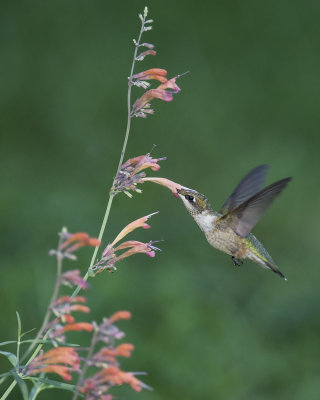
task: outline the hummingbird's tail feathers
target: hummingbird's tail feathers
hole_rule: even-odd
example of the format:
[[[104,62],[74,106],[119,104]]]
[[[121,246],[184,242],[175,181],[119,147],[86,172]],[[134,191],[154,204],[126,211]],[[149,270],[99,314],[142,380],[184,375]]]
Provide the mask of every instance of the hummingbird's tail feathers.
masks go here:
[[[275,273],[279,275],[280,275],[280,277],[287,281],[287,279],[281,272],[276,265],[268,262],[266,262],[265,265]]]

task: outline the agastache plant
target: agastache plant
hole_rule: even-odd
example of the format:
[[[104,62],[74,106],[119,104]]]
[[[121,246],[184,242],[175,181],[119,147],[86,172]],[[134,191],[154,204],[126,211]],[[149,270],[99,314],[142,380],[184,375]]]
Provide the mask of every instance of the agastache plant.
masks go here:
[[[88,279],[105,270],[112,272],[116,270],[119,262],[135,254],[142,253],[153,258],[159,249],[154,246],[155,241],[150,240],[146,243],[136,240],[121,241],[129,234],[138,228],[149,229],[148,219],[155,213],[136,219],[121,230],[114,240],[103,246],[101,256],[97,257],[98,250],[101,246],[104,233],[115,195],[122,192],[131,197],[131,192],[142,193],[138,185],[150,181],[167,187],[175,194],[180,185],[165,178],[146,177],[146,171],[149,167],[154,173],[160,169],[159,161],[164,161],[166,157],[154,158],[149,154],[131,158],[123,163],[133,118],[140,117],[145,118],[154,112],[150,104],[155,98],[169,103],[180,90],[176,82],[181,75],[168,79],[166,70],[161,68],[153,68],[140,72],[135,72],[136,63],[141,62],[148,56],[156,56],[153,43],[142,42],[143,34],[152,29],[152,20],[147,18],[149,9],[145,8],[143,14],[139,14],[141,26],[138,38],[133,40],[134,52],[128,83],[127,104],[127,125],[123,144],[117,169],[110,191],[105,213],[98,238],[92,237],[84,232],[71,233],[64,227],[60,233],[58,247],[48,253],[56,258],[57,274],[53,292],[42,325],[33,339],[22,339],[28,332],[22,333],[20,316],[17,312],[18,327],[17,340],[0,343],[0,346],[15,346],[16,350],[1,351],[0,355],[5,356],[12,365],[10,371],[0,374],[0,387],[6,386],[8,379],[13,380],[2,392],[0,400],[8,398],[15,386],[19,386],[23,400],[35,400],[45,389],[58,388],[73,392],[73,400],[80,396],[87,400],[110,400],[114,398],[109,392],[113,386],[127,384],[136,392],[151,388],[136,377],[137,372],[126,372],[121,369],[119,358],[130,357],[134,347],[131,343],[118,343],[125,335],[116,325],[120,320],[132,318],[129,311],[119,311],[107,318],[103,318],[102,323],[82,321],[80,315],[89,315],[90,311],[86,297],[77,295],[80,291],[89,289]],[[77,261],[76,252],[86,246],[95,248],[87,271],[83,277],[80,269],[64,270],[65,260]],[[84,335],[91,336],[89,348],[81,348],[67,340],[70,331],[82,331]],[[131,94],[133,86],[146,91],[132,103]],[[159,85],[152,89],[150,81],[157,81]],[[59,381],[53,376],[58,376],[69,383]],[[74,289],[72,293],[65,294],[66,289]]]

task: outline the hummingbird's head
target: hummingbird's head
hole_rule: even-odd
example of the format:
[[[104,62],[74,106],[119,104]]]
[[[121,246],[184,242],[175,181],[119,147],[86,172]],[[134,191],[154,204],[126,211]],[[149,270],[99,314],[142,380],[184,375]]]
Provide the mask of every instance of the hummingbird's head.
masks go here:
[[[195,216],[200,214],[204,214],[211,213],[212,209],[210,204],[207,198],[202,194],[194,190],[182,187],[181,189],[177,189],[177,193],[183,202],[187,210],[191,215],[191,216]]]

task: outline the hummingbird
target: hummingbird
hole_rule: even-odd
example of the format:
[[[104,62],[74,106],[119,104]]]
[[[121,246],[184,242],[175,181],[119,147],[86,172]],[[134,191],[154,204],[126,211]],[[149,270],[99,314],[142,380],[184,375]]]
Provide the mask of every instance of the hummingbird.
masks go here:
[[[183,187],[177,190],[178,195],[188,211],[205,235],[208,242],[215,248],[232,256],[232,261],[235,266],[240,266],[244,263],[242,260],[247,258],[255,262],[266,269],[270,269],[286,280],[285,276],[281,273],[277,266],[267,251],[261,243],[251,232],[266,210],[271,203],[281,192],[293,178],[290,177],[280,180],[268,186],[261,190],[265,180],[268,168],[267,163],[256,167],[247,174],[241,181],[223,205],[219,212],[213,210],[206,196],[194,190]]]

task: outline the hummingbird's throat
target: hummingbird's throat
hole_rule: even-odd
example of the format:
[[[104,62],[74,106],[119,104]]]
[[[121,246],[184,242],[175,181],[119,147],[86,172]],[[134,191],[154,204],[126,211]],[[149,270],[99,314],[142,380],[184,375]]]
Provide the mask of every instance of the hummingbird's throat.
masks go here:
[[[195,214],[193,215],[190,213],[202,231],[206,234],[210,233],[214,228],[214,224],[216,219],[218,217],[212,214],[207,211],[203,211],[202,213]]]

